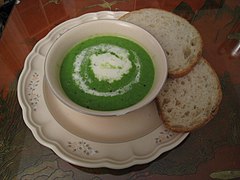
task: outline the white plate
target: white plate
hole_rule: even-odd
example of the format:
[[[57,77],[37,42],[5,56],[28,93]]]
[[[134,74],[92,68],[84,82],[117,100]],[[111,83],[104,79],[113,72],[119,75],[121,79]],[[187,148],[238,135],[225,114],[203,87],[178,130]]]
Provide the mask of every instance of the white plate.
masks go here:
[[[133,165],[147,163],[153,160],[163,153],[175,147],[179,144],[187,137],[188,133],[174,133],[165,128],[158,114],[154,102],[143,108],[123,116],[115,117],[98,117],[86,115],[72,110],[67,107],[55,98],[45,81],[44,74],[44,61],[48,50],[54,41],[70,28],[88,21],[102,19],[116,19],[127,12],[123,12],[101,11],[103,12],[89,13],[84,15],[67,21],[57,26],[44,38],[38,42],[25,60],[24,68],[19,79],[18,88],[18,98],[23,111],[23,117],[26,124],[31,130],[35,138],[43,145],[51,149],[60,157],[66,161],[75,165],[94,168],[99,167],[106,167],[114,169],[120,169],[129,167]]]

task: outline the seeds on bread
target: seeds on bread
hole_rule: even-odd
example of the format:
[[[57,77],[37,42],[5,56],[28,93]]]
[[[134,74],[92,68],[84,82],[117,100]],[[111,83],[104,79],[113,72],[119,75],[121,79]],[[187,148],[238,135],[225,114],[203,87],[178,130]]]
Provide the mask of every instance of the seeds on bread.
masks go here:
[[[181,77],[185,75],[190,72],[200,58],[202,54],[202,40],[200,35],[196,29],[188,21],[181,17],[169,12],[163,10],[151,8],[142,9],[130,12],[120,17],[120,20],[129,22],[137,25],[141,27],[151,33],[159,42],[163,48],[165,52],[167,58],[168,64],[168,71],[170,77]]]
[[[177,132],[188,132],[203,126],[209,121],[210,121],[217,112],[222,98],[222,93],[220,83],[218,77],[207,61],[203,57],[200,60],[190,73],[183,77],[174,79],[168,78],[162,89],[158,95],[156,99],[160,114],[165,125],[170,129]]]

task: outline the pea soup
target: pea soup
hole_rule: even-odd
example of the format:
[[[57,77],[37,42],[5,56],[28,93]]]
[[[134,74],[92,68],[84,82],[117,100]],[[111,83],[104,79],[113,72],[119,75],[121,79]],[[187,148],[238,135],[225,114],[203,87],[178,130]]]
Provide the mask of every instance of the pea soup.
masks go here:
[[[60,73],[60,81],[63,89],[68,97],[74,102],[84,107],[95,110],[109,111],[123,109],[135,104],[144,98],[151,88],[154,80],[154,70],[153,63],[150,56],[148,54],[141,46],[134,42],[125,38],[116,36],[97,36],[86,40],[78,44],[69,51],[65,57],[61,66]]]

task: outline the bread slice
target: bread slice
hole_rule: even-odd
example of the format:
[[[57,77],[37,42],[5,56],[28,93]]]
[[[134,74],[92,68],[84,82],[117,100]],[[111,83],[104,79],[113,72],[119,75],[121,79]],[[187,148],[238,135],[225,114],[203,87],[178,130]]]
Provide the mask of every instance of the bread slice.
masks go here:
[[[202,40],[200,35],[198,31],[188,21],[181,17],[169,12],[163,10],[151,8],[147,8],[130,12],[120,17],[120,20],[129,22],[137,25],[141,27],[151,33],[159,42],[163,48],[165,52],[167,58],[168,64],[168,71],[170,77],[180,77],[185,75],[190,72],[192,68],[197,62],[200,58],[202,53]]]
[[[200,60],[190,73],[183,77],[173,79],[169,78],[164,85],[163,88],[158,95],[156,99],[159,109],[160,115],[165,125],[170,129],[177,132],[188,132],[196,129],[205,125],[208,121],[212,119],[217,112],[220,103],[222,98],[222,93],[220,83],[218,78],[215,72],[204,58],[201,58]]]

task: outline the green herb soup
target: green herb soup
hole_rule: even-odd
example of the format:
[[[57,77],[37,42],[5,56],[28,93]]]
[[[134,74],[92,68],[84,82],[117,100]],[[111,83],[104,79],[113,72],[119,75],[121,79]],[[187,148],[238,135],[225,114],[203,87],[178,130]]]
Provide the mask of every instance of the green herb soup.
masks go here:
[[[60,72],[60,79],[62,87],[69,98],[76,103],[82,106],[90,109],[106,111],[123,109],[135,104],[144,98],[151,88],[154,80],[154,69],[152,60],[146,51],[140,46],[134,42],[124,38],[115,36],[98,36],[86,40],[78,44],[68,52],[63,61]]]

